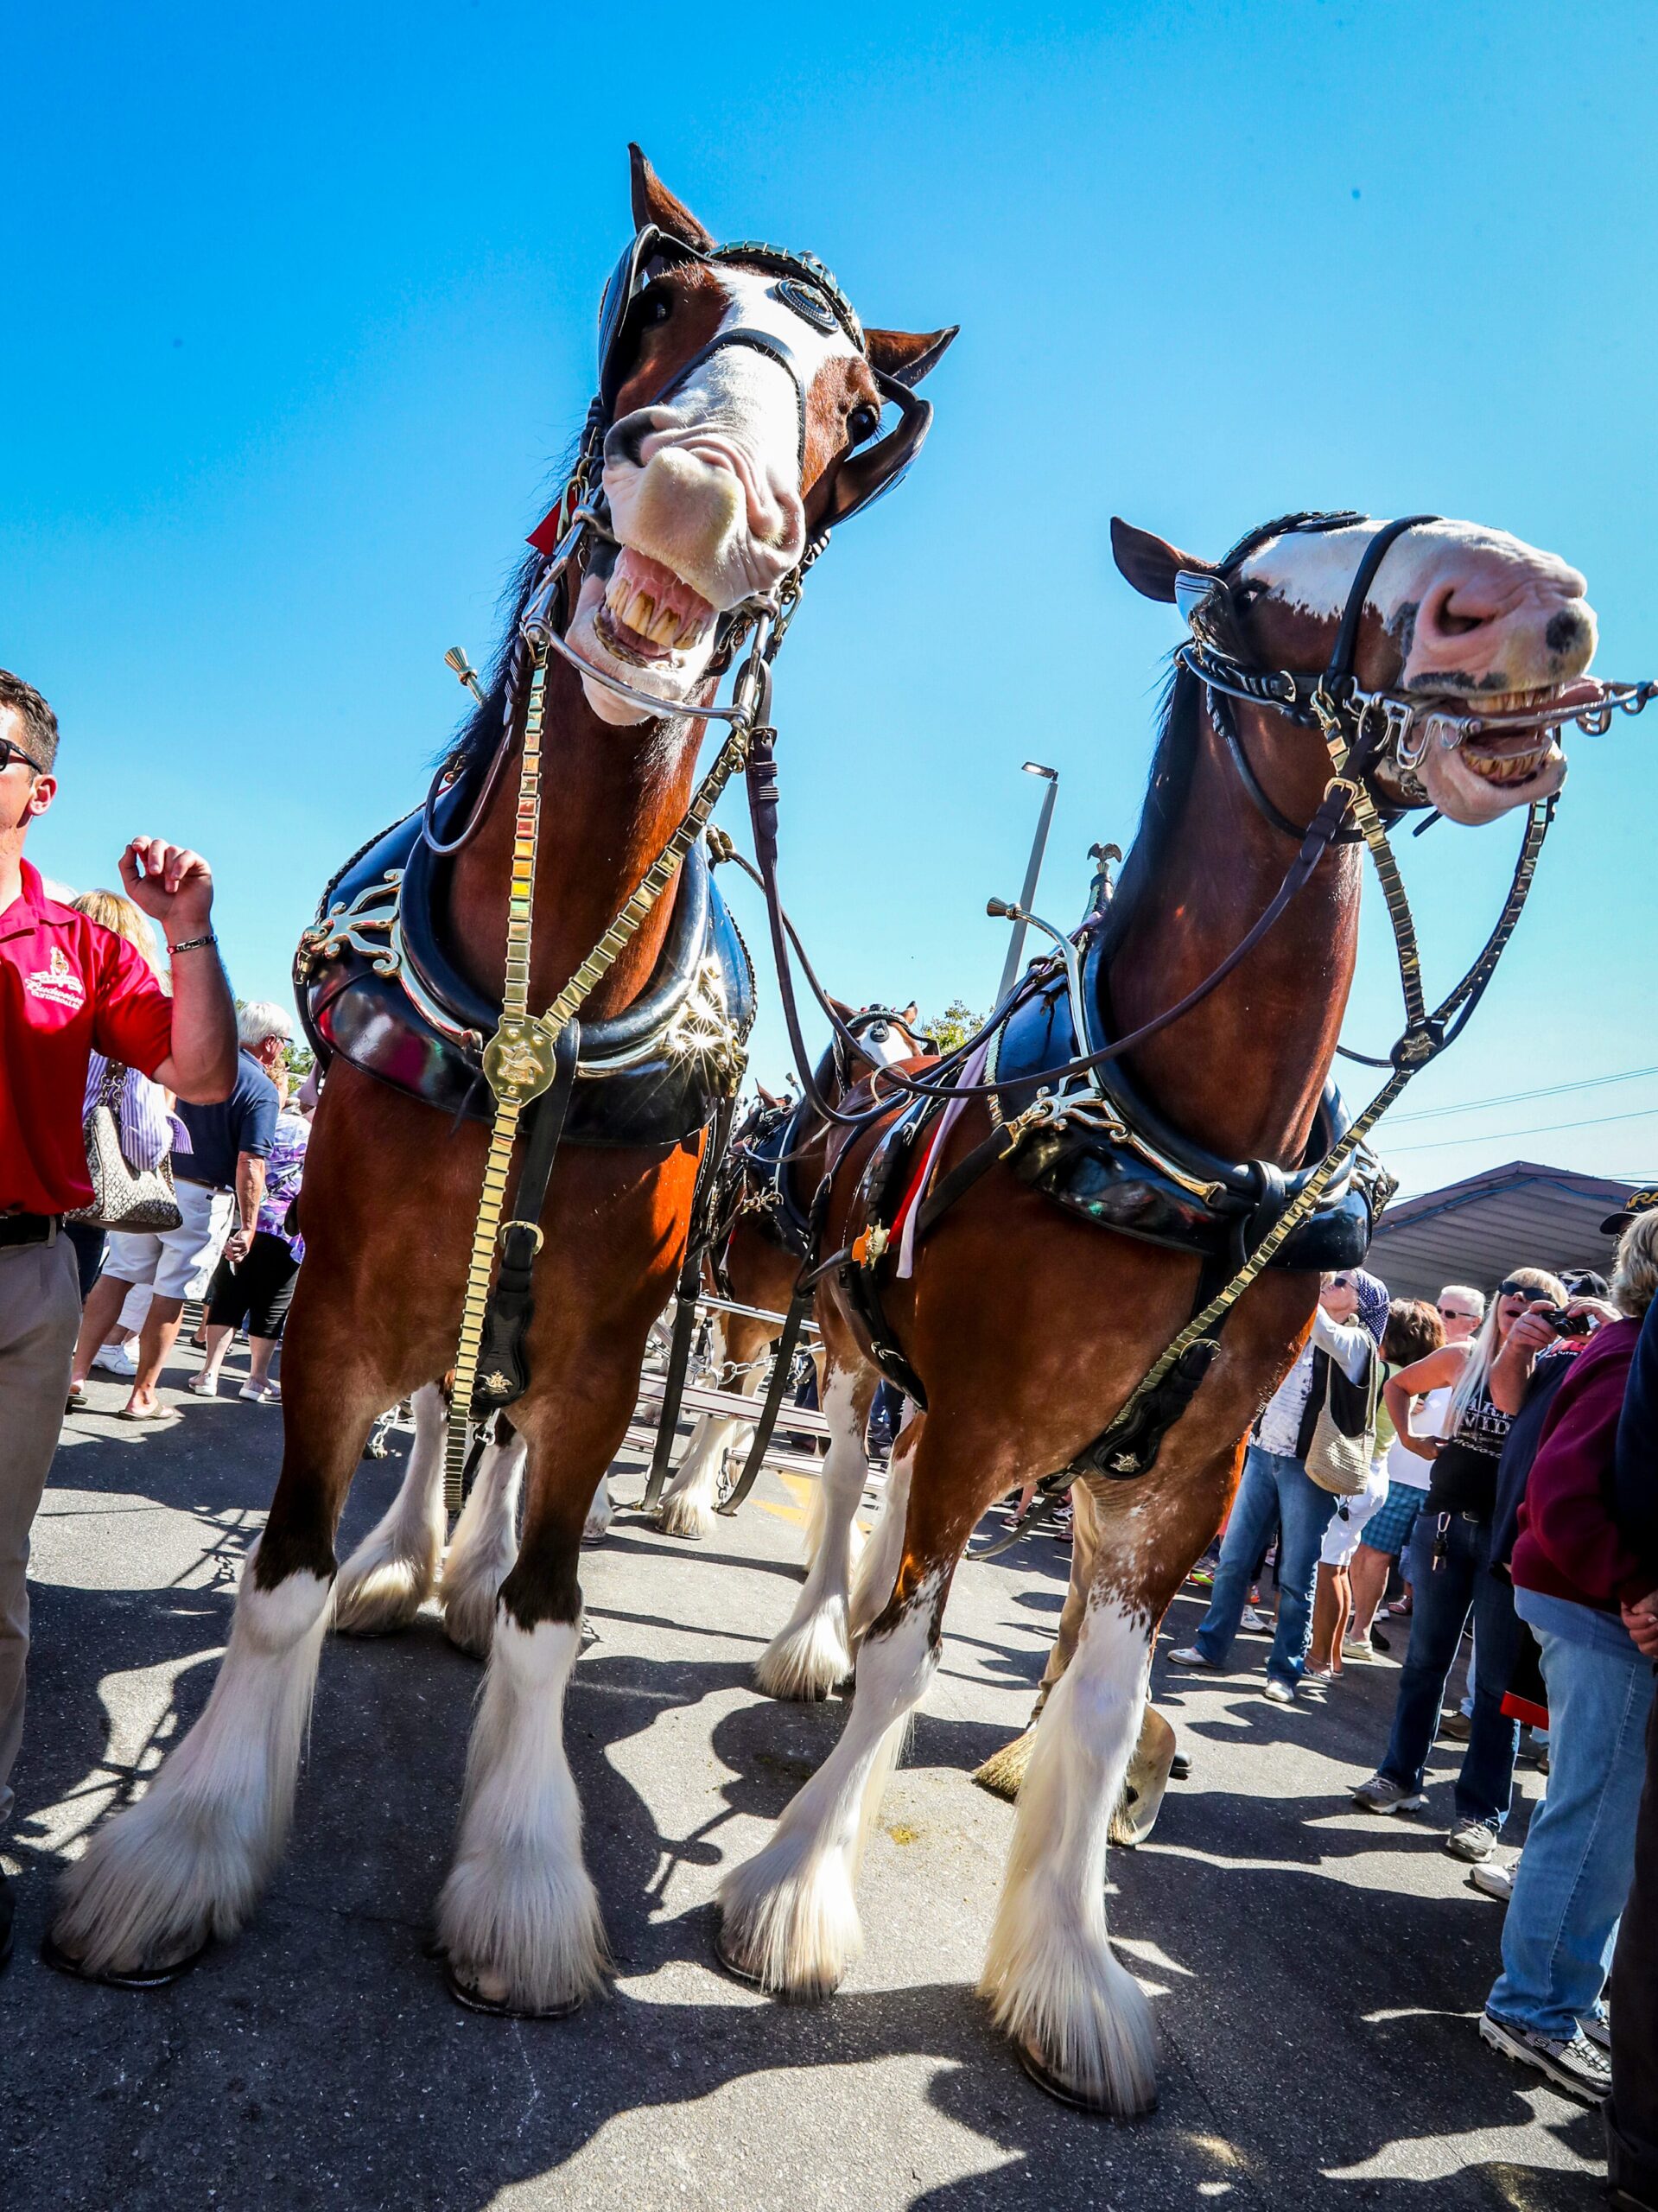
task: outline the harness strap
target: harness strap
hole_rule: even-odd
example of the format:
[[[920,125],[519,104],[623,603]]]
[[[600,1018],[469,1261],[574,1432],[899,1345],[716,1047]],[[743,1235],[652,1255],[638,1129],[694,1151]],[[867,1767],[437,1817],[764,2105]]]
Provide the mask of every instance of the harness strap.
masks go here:
[[[755,1427],[753,1438],[742,1471],[727,1499],[716,1510],[724,1516],[734,1516],[754,1486],[773,1435],[792,1363],[812,1297],[811,1289],[803,1282],[797,1281],[776,1347],[772,1367]]]
[[[479,1421],[518,1400],[529,1385],[523,1340],[533,1310],[531,1283],[534,1263],[543,1243],[541,1218],[576,1077],[581,1026],[573,1019],[559,1034],[555,1047],[555,1074],[548,1090],[530,1103],[524,1118],[528,1130],[514,1202],[518,1211],[499,1230],[500,1262],[486,1308],[472,1402],[473,1420]]]

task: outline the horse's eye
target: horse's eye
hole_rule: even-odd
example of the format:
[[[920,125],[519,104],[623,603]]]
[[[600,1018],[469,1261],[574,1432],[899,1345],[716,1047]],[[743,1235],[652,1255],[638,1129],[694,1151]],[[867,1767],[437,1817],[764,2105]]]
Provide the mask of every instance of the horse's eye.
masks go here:
[[[653,287],[642,296],[640,319],[644,327],[663,324],[670,319],[672,311],[673,301],[671,293],[664,288],[659,289]]]
[[[848,417],[847,426],[849,437],[854,445],[861,444],[874,435],[880,423],[880,414],[877,409],[866,403],[854,409]]]

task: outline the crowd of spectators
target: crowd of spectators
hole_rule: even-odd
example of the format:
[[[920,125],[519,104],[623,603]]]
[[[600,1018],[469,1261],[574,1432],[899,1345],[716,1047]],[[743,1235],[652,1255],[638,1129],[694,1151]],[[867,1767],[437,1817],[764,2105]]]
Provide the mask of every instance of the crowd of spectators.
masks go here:
[[[1658,1996],[1649,1968],[1658,1941],[1658,1896],[1636,1897],[1634,1936],[1618,1936],[1636,1872],[1637,1816],[1658,1852],[1658,1802],[1642,1807],[1658,1628],[1658,1191],[1642,1191],[1603,1227],[1618,1238],[1610,1276],[1516,1266],[1486,1296],[1469,1284],[1447,1284],[1433,1304],[1394,1299],[1362,1269],[1326,1277],[1306,1347],[1257,1421],[1217,1558],[1194,1579],[1209,1587],[1209,1606],[1193,1639],[1167,1654],[1182,1670],[1224,1669],[1240,1630],[1269,1634],[1263,1694],[1278,1704],[1324,1700],[1349,1664],[1374,1662],[1405,1634],[1388,1738],[1373,1775],[1351,1785],[1353,1802],[1370,1815],[1418,1815],[1427,1808],[1426,1770],[1436,1737],[1461,1745],[1446,1851],[1470,1865],[1476,1885],[1507,1904],[1499,1965],[1479,2024],[1489,2044],[1587,2102],[1606,2101],[1613,2167],[1630,2205],[1658,2202]],[[1372,1412],[1364,1475],[1319,1444],[1332,1363]],[[1517,1863],[1499,1860],[1524,1720],[1548,1780]],[[1267,1619],[1260,1592],[1268,1560],[1276,1567],[1276,1620]],[[1447,1688],[1466,1649],[1466,1697],[1447,1709]]]

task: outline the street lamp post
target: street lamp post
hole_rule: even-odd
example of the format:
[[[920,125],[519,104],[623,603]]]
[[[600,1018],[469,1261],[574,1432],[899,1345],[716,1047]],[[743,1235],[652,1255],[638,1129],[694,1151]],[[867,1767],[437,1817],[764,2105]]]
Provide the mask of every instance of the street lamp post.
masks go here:
[[[1049,830],[1055,804],[1058,777],[1057,770],[1030,760],[1022,764],[1023,772],[1043,779],[1045,785],[1019,906],[1026,913],[1031,911],[1037,890]],[[997,995],[999,1003],[1007,996],[1020,972],[1026,935],[1026,924],[1022,918],[1013,925]]]

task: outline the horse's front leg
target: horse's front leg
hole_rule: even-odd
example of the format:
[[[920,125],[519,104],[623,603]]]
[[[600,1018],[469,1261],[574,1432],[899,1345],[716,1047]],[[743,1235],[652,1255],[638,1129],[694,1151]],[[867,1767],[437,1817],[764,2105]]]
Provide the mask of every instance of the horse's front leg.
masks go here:
[[[333,1623],[337,1632],[362,1636],[384,1635],[409,1626],[435,1586],[447,1527],[444,1497],[444,1450],[448,1428],[448,1406],[441,1386],[430,1382],[414,1393],[415,1440],[403,1480],[388,1511],[344,1563],[335,1584]]]
[[[861,1361],[846,1366],[829,1352],[822,1395],[823,1409],[830,1431],[829,1452],[820,1471],[808,1537],[809,1572],[789,1622],[772,1641],[756,1666],[756,1683],[763,1692],[784,1699],[822,1700],[853,1672],[849,1631],[849,1597],[858,1540],[855,1516],[869,1474],[865,1435],[878,1375]]]
[[[334,1531],[372,1420],[411,1384],[368,1339],[353,1286],[317,1266],[300,1286],[288,1327],[283,1399],[284,1446],[283,1472],[264,1530],[242,1575],[229,1645],[204,1711],[139,1799],[100,1829],[65,1879],[52,1939],[63,1961],[97,1978],[164,1977],[213,1938],[231,1936],[245,1920],[284,1843],[334,1577]]]
[[[460,1648],[480,1658],[487,1656],[492,1634],[499,1592],[518,1555],[517,1506],[526,1455],[523,1438],[501,1420],[483,1452],[471,1491],[457,1522],[444,1563],[440,1596],[446,1636]]]
[[[907,1719],[922,1698],[938,1661],[943,1613],[953,1571],[987,1495],[953,1493],[935,1415],[930,1415],[915,1444],[903,1557],[892,1597],[862,1642],[856,1662],[855,1692],[842,1735],[823,1764],[785,1808],[771,1840],[756,1857],[733,1870],[721,1886],[721,1957],[734,1972],[795,1997],[832,1992],[862,1946],[854,1888],[858,1865],[888,1776],[898,1758]]]
[[[1158,1465],[1153,1490],[1096,1480],[1073,1491],[1079,1514],[1088,1514],[1093,1557],[1088,1602],[1069,1662],[1050,1688],[1034,1731],[1002,1892],[979,1987],[1033,2075],[1067,2101],[1124,2118],[1149,2109],[1155,2101],[1155,2038],[1144,1993],[1111,1951],[1104,1911],[1108,1834],[1141,1728],[1154,1625],[1219,1518],[1236,1452],[1184,1465],[1172,1439]]]
[[[745,1448],[753,1432],[752,1425],[732,1414],[704,1414],[696,1423],[686,1452],[663,1495],[657,1517],[663,1534],[693,1541],[703,1540],[712,1533],[723,1471],[731,1452]],[[745,1395],[757,1395],[761,1379],[759,1363],[769,1338],[769,1324],[757,1324],[740,1315],[715,1314],[711,1329],[711,1346],[719,1389]]]
[[[607,1959],[598,1899],[581,1854],[580,1803],[563,1744],[563,1694],[581,1647],[580,1544],[597,1476],[623,1441],[634,1400],[640,1345],[626,1358],[611,1347],[579,1344],[532,1350],[531,1373],[542,1375],[511,1414],[527,1447],[524,1526],[517,1562],[498,1591],[486,1674],[469,1746],[465,1799],[455,1857],[438,1905],[438,1929],[454,1994],[475,2008],[529,2017],[559,2017],[600,1986]]]

